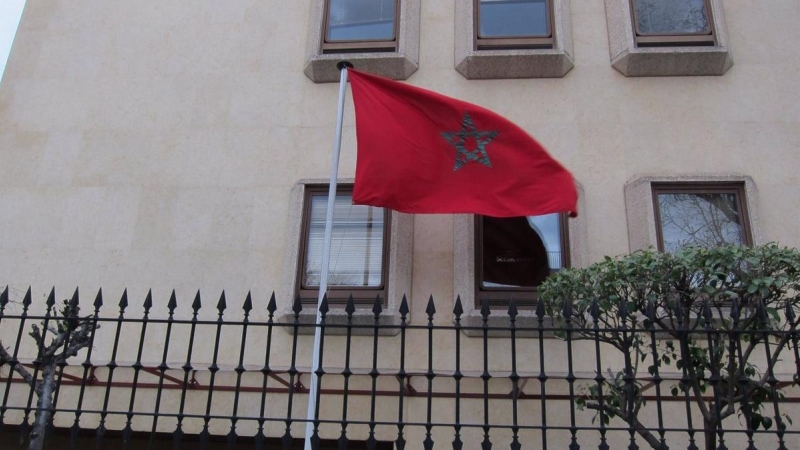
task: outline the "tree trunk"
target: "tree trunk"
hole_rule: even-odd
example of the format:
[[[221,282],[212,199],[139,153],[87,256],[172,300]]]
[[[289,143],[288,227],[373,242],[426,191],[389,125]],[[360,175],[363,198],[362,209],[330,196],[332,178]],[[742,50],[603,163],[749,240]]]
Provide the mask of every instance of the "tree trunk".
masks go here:
[[[55,377],[56,367],[53,362],[48,361],[42,368],[42,376],[40,392],[37,392],[38,396],[37,406],[34,423],[30,435],[28,450],[43,450],[48,426],[51,418],[52,410],[52,406],[55,384]]]
[[[705,446],[706,450],[715,450],[717,445],[716,425],[716,421],[712,420],[704,420],[704,434]]]

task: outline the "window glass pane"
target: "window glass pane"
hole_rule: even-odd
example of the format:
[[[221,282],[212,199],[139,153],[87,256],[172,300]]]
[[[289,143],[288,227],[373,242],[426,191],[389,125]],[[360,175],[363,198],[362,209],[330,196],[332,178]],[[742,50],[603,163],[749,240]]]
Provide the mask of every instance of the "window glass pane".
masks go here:
[[[710,33],[708,17],[704,0],[634,0],[638,29],[641,34],[677,34]]]
[[[667,252],[674,252],[688,245],[698,245],[708,247],[718,246],[724,244],[740,244],[744,242],[739,208],[736,193],[659,193],[657,197],[660,215],[663,249]]]
[[[359,205],[353,205],[351,195],[337,195],[334,210],[329,276],[329,286],[349,286],[380,287],[382,283],[383,240],[384,230],[384,213],[382,208]],[[311,204],[310,227],[306,244],[306,259],[303,271],[303,286],[319,286],[327,204],[327,194],[312,195]]]
[[[330,8],[327,27],[326,41],[330,42],[341,41],[383,40],[392,40],[395,36],[395,22],[396,0],[330,0]]]
[[[483,38],[500,37],[532,37],[541,36],[545,37],[550,35],[548,16],[548,0],[481,0],[479,4],[479,36]]]
[[[562,258],[560,219],[559,213],[540,216],[508,218],[483,217],[482,280],[482,287],[522,287],[531,288],[537,286],[554,271],[563,267]]]

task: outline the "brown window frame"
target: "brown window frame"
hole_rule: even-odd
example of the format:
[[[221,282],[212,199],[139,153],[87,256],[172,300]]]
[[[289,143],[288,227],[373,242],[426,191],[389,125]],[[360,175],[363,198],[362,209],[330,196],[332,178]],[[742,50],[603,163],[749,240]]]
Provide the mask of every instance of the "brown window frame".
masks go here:
[[[714,17],[710,0],[704,0],[705,8],[709,25],[709,32],[687,33],[642,33],[639,29],[639,23],[634,2],[637,0],[629,0],[629,4],[631,12],[632,24],[635,43],[637,47],[662,47],[685,46],[711,46],[716,45],[716,32],[714,24]]]
[[[523,308],[532,308],[536,306],[538,297],[536,288],[486,288],[482,286],[483,272],[482,256],[483,244],[483,215],[474,215],[475,258],[474,262],[475,268],[475,307],[480,309],[482,300],[487,299],[492,307],[508,307],[512,298],[513,298],[517,306]],[[568,215],[562,212],[559,216],[559,221],[562,255],[562,268],[571,268]]]
[[[548,28],[550,32],[549,36],[515,37],[502,37],[482,38],[479,33],[480,27],[480,0],[473,0],[474,15],[473,34],[473,44],[475,50],[507,50],[530,49],[553,49],[555,45],[554,19],[554,0],[546,0],[548,11]]]
[[[387,294],[389,271],[389,259],[391,228],[391,211],[387,208],[382,208],[384,216],[382,251],[381,285],[377,287],[367,286],[328,286],[328,299],[330,304],[344,305],[352,294],[355,304],[372,305],[378,295],[382,300],[384,305],[387,305]],[[307,243],[310,230],[311,208],[311,198],[317,194],[327,198],[329,185],[306,185],[304,192],[300,239],[296,274],[295,293],[300,296],[302,303],[316,304],[320,289],[303,285],[303,275],[307,254]],[[338,185],[336,195],[352,195],[352,185]]]
[[[321,42],[320,46],[322,54],[375,52],[396,52],[398,48],[399,27],[401,10],[401,2],[404,0],[395,0],[395,6],[394,35],[391,40],[350,40],[330,42],[327,41],[331,0],[325,0],[322,28]]]
[[[747,204],[745,184],[741,182],[665,182],[663,183],[652,183],[651,187],[656,230],[657,247],[660,252],[664,251],[661,216],[658,198],[658,194],[735,194],[740,214],[743,241],[740,245],[753,246],[753,241]]]

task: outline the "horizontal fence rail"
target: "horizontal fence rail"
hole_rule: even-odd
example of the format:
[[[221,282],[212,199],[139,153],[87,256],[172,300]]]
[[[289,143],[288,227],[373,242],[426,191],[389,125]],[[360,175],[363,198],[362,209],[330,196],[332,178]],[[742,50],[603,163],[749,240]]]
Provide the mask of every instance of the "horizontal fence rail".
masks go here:
[[[576,311],[570,301],[553,311],[540,304],[533,310],[518,310],[513,301],[500,312],[484,302],[480,311],[465,313],[460,297],[441,312],[431,296],[413,320],[406,297],[396,311],[384,311],[381,298],[367,311],[357,309],[352,299],[335,312],[325,299],[321,305],[322,324],[312,323],[317,310],[296,300],[289,311],[279,311],[275,296],[260,304],[249,293],[238,308],[229,308],[224,291],[210,309],[198,294],[181,307],[174,292],[160,303],[149,293],[138,305],[129,304],[127,290],[113,307],[105,304],[101,291],[81,310],[78,290],[61,304],[52,290],[37,314],[30,289],[17,300],[10,299],[8,287],[0,295],[0,447],[26,441],[39,422],[46,421],[44,439],[55,449],[67,441],[79,448],[88,437],[100,448],[165,448],[161,440],[167,436],[169,448],[300,448],[306,423],[312,421],[314,447],[339,449],[528,448],[546,449],[613,448],[716,448],[800,449],[800,432],[791,419],[800,420],[800,397],[794,383],[800,378],[800,339],[795,312],[731,305],[690,314],[680,308],[630,313],[623,303],[613,320],[602,319],[596,301],[585,311]],[[319,363],[320,390],[309,393],[313,330],[322,327]],[[317,415],[306,418],[308,395],[317,395]],[[466,321],[467,314],[479,315],[478,321]]]

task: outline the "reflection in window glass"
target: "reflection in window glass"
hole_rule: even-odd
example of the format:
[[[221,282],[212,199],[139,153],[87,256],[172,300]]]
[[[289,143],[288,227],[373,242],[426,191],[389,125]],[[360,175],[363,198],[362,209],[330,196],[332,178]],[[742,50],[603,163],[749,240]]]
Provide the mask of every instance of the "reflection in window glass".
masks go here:
[[[741,218],[736,193],[659,193],[657,197],[660,217],[663,250],[667,252],[675,252],[686,246],[693,245],[711,247],[727,244],[744,244],[744,238]]]
[[[634,0],[637,27],[640,34],[685,34],[710,33],[708,17],[705,0]]]
[[[482,228],[482,286],[490,288],[505,287],[532,288],[537,286],[554,271],[563,268],[562,257],[560,219],[559,213],[540,216],[507,218],[483,217]]]
[[[384,213],[382,208],[352,204],[352,197],[348,195],[336,195],[332,233],[332,244],[330,260],[329,286],[349,286],[378,287],[382,285],[381,273],[383,256]],[[309,287],[319,287],[327,203],[327,194],[312,195],[309,231],[306,246],[306,258],[303,270],[303,285]]]
[[[479,37],[484,38],[513,37],[545,37],[550,36],[549,23],[548,0],[480,0],[479,5]]]
[[[327,26],[326,41],[330,42],[341,41],[394,40],[395,35],[395,24],[396,0],[330,0],[330,7]]]

